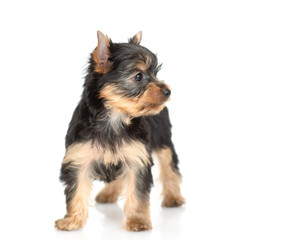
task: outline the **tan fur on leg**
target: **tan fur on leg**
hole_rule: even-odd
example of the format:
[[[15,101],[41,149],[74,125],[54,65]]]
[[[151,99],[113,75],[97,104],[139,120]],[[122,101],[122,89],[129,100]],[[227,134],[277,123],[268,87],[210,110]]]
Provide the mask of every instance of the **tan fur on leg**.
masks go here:
[[[150,207],[149,198],[144,200],[138,199],[138,197],[136,193],[136,176],[131,168],[127,167],[127,173],[125,178],[126,188],[126,194],[125,192],[126,199],[124,207],[124,210],[126,217],[124,224],[125,229],[131,231],[143,231],[150,230],[152,227],[150,213]]]
[[[75,194],[73,198],[70,202],[67,203],[67,213],[63,219],[60,219],[56,221],[55,225],[57,229],[62,230],[73,230],[81,228],[85,225],[87,219],[88,213],[88,202],[91,191],[92,185],[87,169],[79,169],[80,173],[79,174],[77,188]]]
[[[90,142],[83,144],[78,144],[72,145],[67,149],[65,157],[63,161],[64,164],[69,163],[68,168],[72,168],[78,170],[76,189],[74,195],[71,200],[67,204],[67,213],[63,219],[60,219],[55,222],[55,227],[59,230],[73,230],[81,228],[85,225],[87,219],[88,213],[88,209],[89,197],[91,193],[92,186],[91,173],[91,164],[93,160],[93,153],[94,149]]]
[[[162,206],[167,207],[177,207],[183,205],[185,202],[185,200],[181,194],[180,189],[181,177],[178,173],[173,170],[171,165],[172,161],[172,153],[171,148],[167,147],[156,151],[156,153],[158,157],[160,169],[160,179],[162,183],[163,187],[162,196],[163,194],[163,199]]]
[[[120,178],[110,183],[106,183],[104,187],[97,195],[95,199],[97,202],[102,203],[112,203],[116,202],[118,198],[122,191],[123,187],[123,180]]]

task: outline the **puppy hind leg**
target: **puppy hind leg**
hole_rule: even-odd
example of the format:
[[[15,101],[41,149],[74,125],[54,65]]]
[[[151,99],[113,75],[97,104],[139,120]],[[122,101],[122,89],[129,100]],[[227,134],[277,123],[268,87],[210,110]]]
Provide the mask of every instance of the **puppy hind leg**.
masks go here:
[[[105,185],[103,189],[98,193],[95,199],[98,203],[113,203],[117,201],[120,194],[121,194],[123,187],[123,182],[122,178],[119,178],[110,183],[105,183]]]
[[[178,165],[178,159],[172,144],[172,146],[171,147],[167,147],[159,149],[156,151],[156,155],[157,155],[160,168],[160,178],[162,185],[163,189],[162,193],[163,197],[162,207],[177,207],[183,205],[185,202],[185,200],[181,194],[180,188],[181,180],[181,176],[179,172]]]

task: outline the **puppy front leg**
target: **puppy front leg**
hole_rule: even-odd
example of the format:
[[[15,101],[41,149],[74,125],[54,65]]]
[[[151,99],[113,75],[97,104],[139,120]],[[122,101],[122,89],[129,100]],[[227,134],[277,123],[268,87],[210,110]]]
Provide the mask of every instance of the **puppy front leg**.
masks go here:
[[[59,230],[75,230],[81,228],[85,225],[87,219],[88,213],[88,209],[89,197],[91,193],[92,186],[91,169],[91,161],[90,152],[89,146],[84,145],[80,144],[76,144],[68,148],[61,168],[61,173],[60,180],[64,182],[66,186],[65,191],[66,199],[66,203],[67,213],[64,218],[60,219],[55,222],[55,227]]]
[[[153,180],[152,179],[151,166],[145,166],[136,168],[127,166],[125,179],[126,187],[126,199],[124,207],[124,210],[126,217],[124,224],[125,229],[132,231],[143,231],[150,230],[152,227],[150,213],[150,204],[149,200],[150,196],[149,195]]]

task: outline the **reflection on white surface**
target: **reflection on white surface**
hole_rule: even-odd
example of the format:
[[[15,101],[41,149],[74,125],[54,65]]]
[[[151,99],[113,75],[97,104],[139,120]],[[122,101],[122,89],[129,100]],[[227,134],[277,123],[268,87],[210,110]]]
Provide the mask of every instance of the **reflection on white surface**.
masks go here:
[[[182,239],[178,237],[183,234],[183,230],[185,230],[184,221],[181,220],[184,214],[186,209],[185,207],[175,208],[164,208],[160,207],[161,201],[155,198],[151,199],[151,213],[153,228],[152,230],[144,232],[128,232],[123,227],[124,214],[123,211],[123,201],[113,204],[102,204],[94,203],[94,206],[89,208],[89,217],[86,226],[81,230],[66,232],[55,231],[55,235],[56,239],[79,239],[83,240],[88,239],[100,239],[104,240],[113,239],[135,239],[139,240],[150,239]]]
[[[185,211],[185,208],[176,208],[166,209],[168,208],[155,207],[152,211],[152,216],[153,228],[151,231],[143,232],[128,232],[123,229],[122,224],[124,219],[124,215],[122,209],[119,204],[96,204],[95,209],[101,214],[99,219],[100,223],[103,227],[102,233],[102,239],[109,239],[109,237],[116,235],[115,237],[122,239],[127,237],[131,239],[154,239],[158,235],[160,239],[177,239],[177,235],[182,231],[181,221],[180,220],[182,215]]]

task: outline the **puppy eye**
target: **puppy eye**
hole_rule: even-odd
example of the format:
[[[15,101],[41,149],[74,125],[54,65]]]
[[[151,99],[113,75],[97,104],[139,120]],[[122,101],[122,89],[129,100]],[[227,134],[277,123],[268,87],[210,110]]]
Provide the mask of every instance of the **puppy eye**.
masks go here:
[[[143,74],[141,73],[137,73],[139,74],[135,75],[134,80],[139,82],[140,81],[143,79]]]

